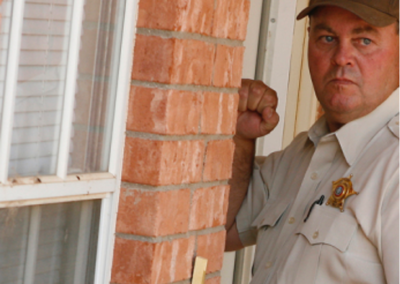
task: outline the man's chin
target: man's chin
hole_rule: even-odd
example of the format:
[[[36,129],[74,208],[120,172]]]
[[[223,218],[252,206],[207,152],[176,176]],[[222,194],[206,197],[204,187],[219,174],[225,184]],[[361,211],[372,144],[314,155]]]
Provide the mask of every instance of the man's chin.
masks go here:
[[[360,104],[359,103],[356,96],[355,97],[353,92],[353,94],[343,93],[335,93],[326,98],[325,103],[322,104],[325,105],[325,109],[334,113],[338,113],[343,114],[352,112],[355,108],[356,110]]]

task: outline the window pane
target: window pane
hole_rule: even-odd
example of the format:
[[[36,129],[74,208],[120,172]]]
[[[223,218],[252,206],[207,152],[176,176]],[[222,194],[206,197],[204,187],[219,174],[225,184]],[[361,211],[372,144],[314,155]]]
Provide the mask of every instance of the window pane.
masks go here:
[[[52,175],[56,174],[57,168],[64,98],[67,69],[71,24],[82,20],[82,28],[80,36],[79,62],[77,68],[77,74],[75,90],[75,99],[68,166],[68,173],[104,172],[108,170],[112,124],[114,115],[115,95],[122,27],[121,22],[123,11],[119,0],[85,0],[83,19],[73,19],[73,5],[82,5],[82,1],[72,0],[26,0],[25,4],[18,72],[18,77],[9,171],[9,177],[13,178],[21,176]]]
[[[34,0],[25,2],[20,51],[18,73],[14,120],[10,158],[9,177],[55,174],[63,103],[66,72],[67,53],[70,33],[72,6],[72,0]]]
[[[82,47],[80,53],[80,61],[78,67],[78,75],[75,110],[75,119],[73,125],[74,132],[73,134],[69,168],[69,173],[103,172],[108,170],[108,166],[110,151],[110,145],[115,102],[116,82],[118,74],[118,64],[122,30],[121,25],[123,17],[123,9],[120,7],[123,1],[113,0],[105,1],[87,0],[84,10],[85,16],[82,31]]]
[[[98,226],[101,201],[85,201],[38,206],[4,209],[0,209],[0,284],[21,284],[28,279],[33,283],[41,284],[46,283],[93,283],[96,252]]]
[[[5,79],[8,50],[9,39],[10,29],[10,24],[12,8],[12,0],[3,0],[0,7],[0,131],[1,129],[2,115],[4,95]]]

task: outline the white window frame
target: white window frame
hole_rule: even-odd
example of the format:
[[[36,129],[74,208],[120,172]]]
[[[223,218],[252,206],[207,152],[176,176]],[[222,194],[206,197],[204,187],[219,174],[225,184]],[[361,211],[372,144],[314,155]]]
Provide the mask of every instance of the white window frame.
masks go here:
[[[57,172],[55,176],[40,176],[9,179],[8,170],[13,124],[18,65],[25,0],[14,0],[11,21],[10,40],[7,66],[6,75],[0,138],[0,208],[49,204],[54,203],[100,199],[102,200],[97,249],[97,256],[95,270],[95,283],[109,283],[111,278],[111,271],[118,204],[121,182],[121,176],[128,102],[133,54],[133,45],[135,36],[138,0],[123,0],[118,8],[123,10],[124,17],[119,18],[119,25],[122,26],[121,47],[119,57],[115,59],[119,61],[116,91],[116,97],[113,122],[110,158],[108,172],[88,174],[68,175],[68,155],[71,133],[77,70],[82,22],[84,0],[75,0],[73,6],[73,17],[69,50],[66,85]]]
[[[292,69],[298,67],[293,64],[293,48],[295,44],[298,45],[298,38],[295,38],[295,27],[305,24],[301,22],[296,22],[296,16],[300,9],[308,4],[308,0],[262,0],[264,4],[260,24],[260,32],[256,41],[249,34],[258,28],[254,26],[248,27],[248,34],[245,43],[247,50],[254,50],[254,41],[258,42],[258,54],[252,51],[249,56],[256,56],[256,60],[250,58],[244,61],[256,64],[255,69],[254,79],[261,80],[275,90],[278,95],[278,104],[277,111],[280,115],[280,122],[273,132],[257,140],[256,155],[266,156],[273,152],[281,150],[285,146],[284,133],[288,125],[292,125],[294,116],[289,117],[285,114],[291,102],[293,90],[289,87],[291,83],[295,85],[298,78],[293,78],[292,73]],[[227,265],[235,265],[234,268],[222,268],[229,273],[233,270],[233,276],[222,274],[222,284],[224,280],[233,278],[233,284],[246,284],[250,282],[251,278],[251,273],[255,250],[255,246],[251,246],[236,252],[236,256],[227,253],[225,257],[236,258],[235,264],[226,260]],[[246,77],[251,77],[251,71],[244,69],[250,75],[244,74]],[[255,11],[260,13],[260,7]],[[293,136],[287,139],[292,140]],[[252,14],[249,18],[253,18]],[[252,23],[254,25],[258,23]]]

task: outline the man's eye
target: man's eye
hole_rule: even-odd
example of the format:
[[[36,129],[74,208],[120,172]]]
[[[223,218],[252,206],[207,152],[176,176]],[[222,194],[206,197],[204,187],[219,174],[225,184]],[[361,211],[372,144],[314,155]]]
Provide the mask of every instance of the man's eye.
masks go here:
[[[334,42],[332,41],[335,39],[331,36],[324,36],[324,40],[328,43]]]
[[[367,45],[371,44],[372,41],[370,39],[366,38],[362,38],[361,41],[363,45]]]

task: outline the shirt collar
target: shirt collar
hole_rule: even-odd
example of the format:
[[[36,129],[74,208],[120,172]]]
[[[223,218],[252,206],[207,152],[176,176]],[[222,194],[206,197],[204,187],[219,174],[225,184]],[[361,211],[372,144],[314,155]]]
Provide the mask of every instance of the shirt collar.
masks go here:
[[[326,135],[330,133],[329,132],[328,126],[324,115],[321,118],[317,120],[315,124],[312,126],[308,132],[308,136],[309,138],[313,143],[316,148],[321,138]]]
[[[399,113],[399,89],[396,89],[385,101],[369,114],[346,124],[334,133],[330,133],[326,121],[325,116],[321,117],[310,129],[308,133],[309,138],[314,144],[316,147],[322,137],[328,135],[335,135],[339,143],[347,163],[351,166],[366,145],[379,130],[392,118]]]

